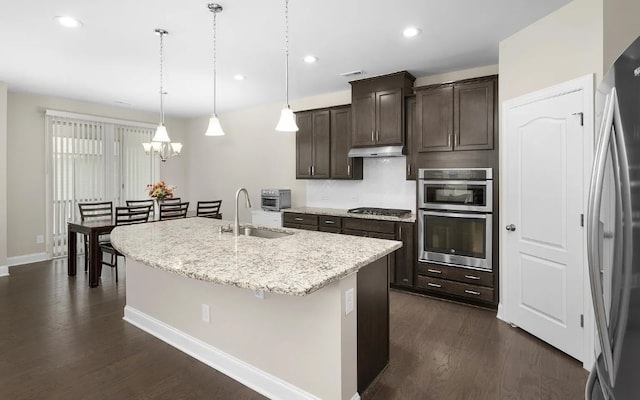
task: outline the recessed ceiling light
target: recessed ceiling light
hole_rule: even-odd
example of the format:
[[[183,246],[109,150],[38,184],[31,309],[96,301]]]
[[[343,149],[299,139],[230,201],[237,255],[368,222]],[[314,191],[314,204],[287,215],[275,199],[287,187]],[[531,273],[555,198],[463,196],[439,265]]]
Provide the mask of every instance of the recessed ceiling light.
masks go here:
[[[318,61],[318,58],[312,55],[308,55],[304,57],[304,62],[309,63],[314,63]]]
[[[245,76],[240,74],[235,74],[237,75],[234,75],[233,79],[234,79],[238,81],[240,81],[245,80]]]
[[[417,36],[418,35],[421,33],[421,30],[415,27],[409,27],[405,29],[404,28],[403,35],[408,38]]]
[[[82,26],[82,22],[72,17],[68,16],[56,16],[55,18],[60,25],[69,28],[77,28]]]

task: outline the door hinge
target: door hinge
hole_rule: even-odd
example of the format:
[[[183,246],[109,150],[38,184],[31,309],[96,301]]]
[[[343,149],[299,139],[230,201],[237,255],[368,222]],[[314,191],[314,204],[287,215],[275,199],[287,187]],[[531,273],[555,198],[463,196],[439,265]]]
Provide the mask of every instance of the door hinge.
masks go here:
[[[583,328],[584,328],[584,316],[582,313],[580,316],[580,327]]]
[[[579,115],[580,117],[580,125],[583,126],[584,126],[584,116],[583,112],[579,112],[571,114],[574,115]]]
[[[581,214],[580,217],[580,226],[583,227],[584,227],[584,214]]]

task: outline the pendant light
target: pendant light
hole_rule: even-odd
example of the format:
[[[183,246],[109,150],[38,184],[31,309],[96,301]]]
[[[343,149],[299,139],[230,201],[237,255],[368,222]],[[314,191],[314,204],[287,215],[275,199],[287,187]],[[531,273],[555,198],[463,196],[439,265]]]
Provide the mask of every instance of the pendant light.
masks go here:
[[[160,36],[160,108],[161,120],[152,139],[151,143],[142,143],[144,149],[147,154],[155,152],[159,155],[160,159],[164,162],[170,157],[180,154],[182,147],[182,143],[172,143],[169,137],[164,121],[163,95],[165,94],[163,88],[163,39],[165,35],[169,35],[167,31],[163,29],[155,29],[155,33]]]
[[[289,51],[288,28],[288,0],[285,0],[285,91],[286,105],[281,111],[280,119],[275,129],[282,132],[293,132],[298,131],[298,125],[297,127],[295,116],[289,105],[288,88],[288,67]]]
[[[213,113],[210,118],[208,128],[205,134],[207,136],[223,136],[224,132],[222,128],[219,120],[216,114],[216,87],[217,85],[216,78],[217,80],[216,69],[216,15],[224,9],[221,5],[214,3],[209,3],[208,6],[209,11],[213,13],[213,83],[214,81],[213,90]]]

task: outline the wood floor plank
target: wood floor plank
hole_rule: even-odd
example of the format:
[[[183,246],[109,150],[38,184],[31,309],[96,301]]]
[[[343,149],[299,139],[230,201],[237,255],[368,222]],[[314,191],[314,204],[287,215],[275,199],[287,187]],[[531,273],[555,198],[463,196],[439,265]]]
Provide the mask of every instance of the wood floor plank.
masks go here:
[[[201,399],[240,400],[265,399],[261,395],[122,320],[125,297],[126,274],[120,269],[120,281],[116,284],[111,270],[104,270],[100,287],[89,289],[80,258],[77,277],[68,278],[65,259],[10,268],[10,277],[0,279],[0,399],[51,400]],[[361,397],[365,400],[449,400],[516,399],[520,400],[581,399],[587,374],[578,362],[531,336],[496,319],[495,311],[482,309],[396,291],[390,293],[390,364],[373,387]]]

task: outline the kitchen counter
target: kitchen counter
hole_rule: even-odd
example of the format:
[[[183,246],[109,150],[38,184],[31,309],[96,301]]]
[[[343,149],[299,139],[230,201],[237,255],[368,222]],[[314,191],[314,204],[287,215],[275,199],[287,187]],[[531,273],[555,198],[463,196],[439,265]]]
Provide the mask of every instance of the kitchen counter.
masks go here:
[[[299,296],[307,295],[391,253],[401,247],[401,242],[292,229],[267,229],[293,233],[289,236],[272,239],[249,236],[234,237],[231,232],[219,233],[220,227],[228,227],[231,222],[206,218],[188,218],[176,220],[116,227],[111,234],[111,240],[114,246],[129,259],[133,259],[152,267],[194,279],[253,290]]]
[[[347,209],[322,208],[310,207],[298,207],[296,208],[290,208],[281,210],[285,213],[298,213],[305,214],[324,215],[340,217],[345,217],[367,219],[382,220],[398,222],[407,222],[411,223],[416,221],[416,217],[415,213],[411,213],[410,216],[402,218],[393,216],[371,215],[365,214],[349,213]]]

